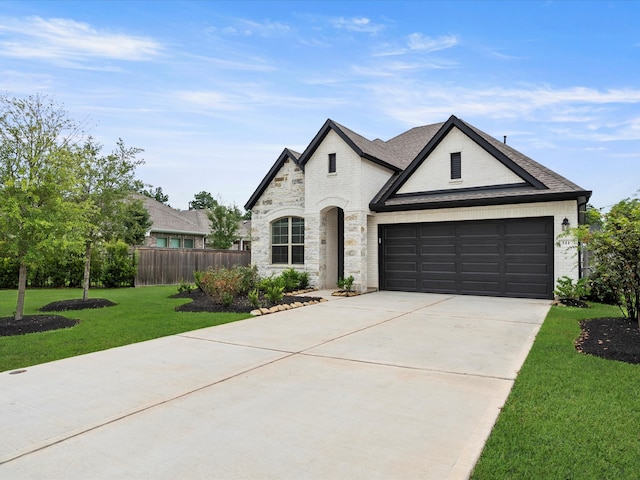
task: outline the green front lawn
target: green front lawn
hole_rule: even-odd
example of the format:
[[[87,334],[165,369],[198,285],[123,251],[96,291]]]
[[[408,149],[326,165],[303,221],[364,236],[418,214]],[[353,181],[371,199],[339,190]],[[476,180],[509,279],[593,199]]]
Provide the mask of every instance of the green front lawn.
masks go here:
[[[580,333],[579,320],[586,318],[619,317],[621,312],[615,307],[596,305],[589,309],[565,307],[552,307],[518,376],[513,389],[486,445],[474,472],[472,479],[638,479],[640,474],[640,366],[579,354],[574,347],[574,342]]]
[[[58,314],[69,318],[80,319],[80,323],[72,328],[10,337],[0,337],[0,371],[10,370],[128,344],[248,318],[249,314],[223,313],[191,313],[174,311],[175,307],[188,301],[187,299],[172,299],[168,297],[178,292],[176,286],[121,289],[98,289],[90,291],[90,298],[107,298],[118,305],[113,307],[62,312],[47,312],[47,314]],[[25,315],[42,314],[36,310],[52,301],[82,298],[82,291],[74,289],[36,289],[27,291],[26,298]],[[0,318],[12,316],[15,309],[17,294],[16,290],[0,290]]]

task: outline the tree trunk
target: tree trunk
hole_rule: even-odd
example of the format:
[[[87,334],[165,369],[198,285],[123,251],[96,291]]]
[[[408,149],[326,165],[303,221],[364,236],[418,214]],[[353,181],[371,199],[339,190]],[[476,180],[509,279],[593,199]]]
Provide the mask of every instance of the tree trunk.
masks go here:
[[[89,289],[90,285],[90,276],[91,254],[91,242],[87,242],[85,246],[85,262],[83,280],[83,301],[86,301],[88,298]]]
[[[23,319],[24,311],[25,298],[27,278],[27,266],[21,261],[19,268],[18,291],[18,295],[15,315],[14,316],[14,321],[19,321]]]

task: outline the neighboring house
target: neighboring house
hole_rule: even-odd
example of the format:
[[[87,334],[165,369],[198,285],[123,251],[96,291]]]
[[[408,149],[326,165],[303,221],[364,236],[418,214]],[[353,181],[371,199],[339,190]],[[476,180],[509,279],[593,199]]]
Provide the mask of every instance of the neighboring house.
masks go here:
[[[231,250],[250,251],[251,249],[251,220],[240,220],[239,227],[237,233],[238,239],[232,244]]]
[[[307,271],[314,287],[335,288],[338,278],[354,275],[354,288],[360,291],[373,289],[539,298],[552,298],[556,279],[565,275],[577,279],[579,267],[567,241],[558,246],[556,237],[564,228],[581,223],[584,210],[591,193],[458,118],[451,116],[446,122],[414,128],[387,141],[367,139],[328,119],[302,154],[285,149],[244,207],[252,212],[252,261],[264,276],[290,267]]]
[[[210,224],[205,210],[191,210],[183,211],[174,209],[149,197],[141,195],[139,198],[143,201],[145,207],[149,213],[152,224],[145,239],[145,246],[171,248],[201,249],[206,247],[206,238],[210,232]]]
[[[145,246],[168,248],[199,249],[206,248],[208,236],[211,232],[211,223],[207,215],[207,211],[203,209],[187,210],[176,210],[143,194],[137,197],[142,200],[146,209],[149,213],[152,224],[145,238]],[[229,250],[250,250],[251,244],[251,221],[243,220],[239,222],[238,238]]]

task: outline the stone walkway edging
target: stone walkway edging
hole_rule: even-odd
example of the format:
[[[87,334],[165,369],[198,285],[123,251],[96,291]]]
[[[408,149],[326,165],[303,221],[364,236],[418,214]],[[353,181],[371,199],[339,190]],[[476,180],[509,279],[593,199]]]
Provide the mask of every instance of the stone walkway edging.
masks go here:
[[[296,302],[288,304],[284,304],[276,305],[270,308],[262,308],[256,309],[251,311],[250,314],[254,316],[260,316],[278,312],[302,307],[326,302],[329,300],[322,298],[316,300],[312,300],[304,302]]]

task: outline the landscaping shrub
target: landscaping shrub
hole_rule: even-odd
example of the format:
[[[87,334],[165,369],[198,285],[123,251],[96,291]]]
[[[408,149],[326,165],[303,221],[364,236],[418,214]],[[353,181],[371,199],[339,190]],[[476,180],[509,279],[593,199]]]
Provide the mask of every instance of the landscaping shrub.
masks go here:
[[[258,308],[260,305],[259,294],[259,290],[257,289],[252,289],[248,294],[248,298],[250,303],[254,308]]]
[[[259,276],[257,266],[253,265],[251,266],[238,266],[234,267],[238,272],[240,276],[240,294],[247,294],[258,286],[259,280]]]
[[[284,294],[284,287],[280,285],[276,282],[267,288],[265,294],[271,303],[276,304],[281,302],[283,298]]]
[[[179,284],[178,287],[178,293],[182,293],[184,292],[189,293],[193,290],[193,286],[189,283],[187,282],[183,279],[181,279]]]
[[[0,258],[0,289],[17,289],[18,285],[19,268],[19,264],[15,259],[11,258]]]
[[[223,267],[216,269],[210,268],[203,272],[194,272],[194,276],[199,287],[216,302],[227,306],[231,304],[236,296],[240,294],[242,286],[242,273],[239,268],[234,268],[230,269]]]
[[[204,291],[204,289],[202,285],[202,279],[206,273],[206,271],[194,271],[193,274],[196,287],[202,291]]]
[[[260,280],[259,285],[260,290],[265,291],[265,292],[270,289],[274,287],[282,288],[284,292],[285,284],[284,279],[280,276],[275,276],[271,275],[273,276],[263,278]]]
[[[558,279],[556,288],[554,291],[555,295],[562,299],[580,299],[586,297],[588,293],[587,278],[581,278],[574,284],[572,279],[566,275]]]
[[[299,272],[292,268],[285,270],[281,273],[280,278],[281,276],[284,286],[284,292],[290,292],[299,289],[300,281],[300,276]]]
[[[299,273],[299,288],[301,289],[305,289],[309,287],[309,276],[308,272],[304,271]]]
[[[106,254],[102,271],[102,282],[105,287],[110,288],[126,286],[134,286],[137,269],[137,262],[135,256],[131,256],[129,252],[129,247],[122,241],[111,243],[106,245]]]
[[[353,281],[354,283],[354,278],[351,274],[349,277],[345,278],[340,278],[337,283],[338,287],[342,290],[348,291],[348,292],[352,291]]]
[[[27,286],[41,288],[46,287],[51,288],[78,287],[82,285],[84,270],[84,253],[77,251],[66,250],[56,252],[43,263],[34,268],[27,268]],[[119,268],[112,262],[110,266],[111,271],[107,272],[107,281],[114,282],[114,278],[119,276],[124,279],[121,284],[113,285],[104,285],[103,268],[104,263],[111,254],[108,249],[95,247],[92,251],[90,275],[91,286],[133,286],[137,266],[131,267],[123,257],[121,260],[125,269],[125,273],[118,273]],[[13,289],[17,288],[19,266],[16,260],[11,258],[0,258],[0,288],[6,288]],[[131,254],[127,252],[124,256],[128,257],[129,263],[133,262]]]
[[[596,268],[587,278],[587,282],[589,291],[586,297],[589,301],[610,305],[617,305],[620,301],[611,285],[608,274],[601,268]]]

